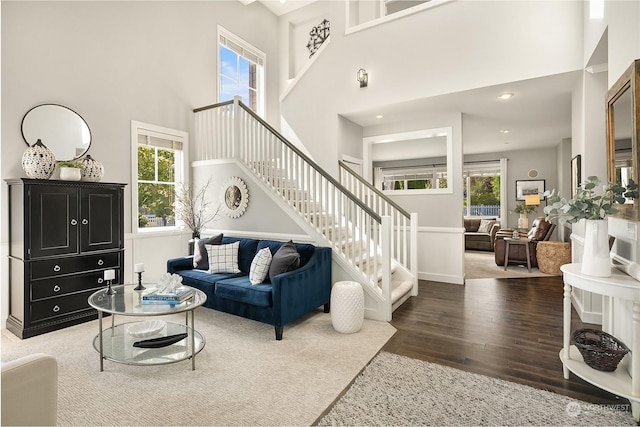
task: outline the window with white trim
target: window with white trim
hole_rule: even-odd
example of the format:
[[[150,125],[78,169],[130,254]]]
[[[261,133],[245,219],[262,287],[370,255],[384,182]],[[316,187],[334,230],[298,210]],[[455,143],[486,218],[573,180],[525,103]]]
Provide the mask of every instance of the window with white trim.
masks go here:
[[[188,141],[188,133],[133,121],[132,122],[132,163],[133,203],[135,228],[139,231],[151,231],[174,230],[176,226],[175,209],[175,200],[176,186],[183,182],[185,169],[186,150]]]
[[[414,190],[437,189],[442,189],[447,188],[447,173],[446,166],[439,167],[435,166],[420,166],[408,168],[395,169],[380,168],[382,190]]]
[[[485,163],[467,164],[464,165],[464,188],[463,213],[465,217],[492,217],[497,218],[501,217],[501,170],[499,162],[483,162]]]
[[[251,45],[219,25],[218,30],[218,62],[219,66],[218,81],[218,102],[230,101],[236,96],[242,96],[242,102],[259,115],[263,115],[264,109],[264,66],[266,58],[265,53]]]

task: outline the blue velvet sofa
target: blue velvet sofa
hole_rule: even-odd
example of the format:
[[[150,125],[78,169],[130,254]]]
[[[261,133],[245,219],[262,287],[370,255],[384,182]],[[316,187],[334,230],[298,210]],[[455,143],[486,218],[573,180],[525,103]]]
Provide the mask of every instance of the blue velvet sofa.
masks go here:
[[[182,276],[183,284],[202,290],[207,296],[206,307],[273,325],[275,329],[276,340],[282,339],[284,325],[295,320],[309,312],[323,305],[325,314],[329,312],[331,285],[331,248],[308,244],[294,243],[296,249],[300,255],[300,266],[295,270],[276,275],[270,283],[250,284],[249,273],[253,258],[260,249],[268,247],[273,255],[286,242],[224,236],[221,244],[228,244],[239,241],[238,260],[239,273],[211,273],[193,268],[193,256],[175,258],[167,261],[167,272]]]

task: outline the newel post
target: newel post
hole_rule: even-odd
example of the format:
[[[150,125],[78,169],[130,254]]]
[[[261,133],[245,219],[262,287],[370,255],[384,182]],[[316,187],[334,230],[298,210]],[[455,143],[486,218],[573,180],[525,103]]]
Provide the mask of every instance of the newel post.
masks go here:
[[[413,212],[410,216],[410,270],[413,277],[413,283],[411,295],[414,296],[418,296],[418,213]]]
[[[391,237],[392,220],[390,216],[382,216],[381,221],[381,242],[382,260],[382,291],[385,305],[383,311],[386,321],[392,321],[391,282],[391,260],[392,250],[391,246],[392,242]]]
[[[233,143],[231,148],[230,146],[230,153],[231,157],[236,158],[240,154],[241,134],[241,111],[240,102],[243,97],[235,95],[234,97],[233,112],[234,110],[233,119],[233,138],[232,136]]]

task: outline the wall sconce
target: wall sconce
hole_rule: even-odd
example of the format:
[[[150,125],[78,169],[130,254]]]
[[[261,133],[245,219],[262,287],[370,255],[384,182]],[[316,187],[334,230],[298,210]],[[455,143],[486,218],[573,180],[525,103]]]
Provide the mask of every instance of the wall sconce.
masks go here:
[[[360,84],[360,88],[367,87],[368,85],[368,73],[362,68],[358,70],[357,75],[357,80]]]

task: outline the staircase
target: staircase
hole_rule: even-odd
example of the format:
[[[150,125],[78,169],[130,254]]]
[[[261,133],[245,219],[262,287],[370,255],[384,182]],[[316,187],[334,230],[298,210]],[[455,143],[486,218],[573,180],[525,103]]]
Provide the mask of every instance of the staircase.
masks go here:
[[[394,310],[411,296],[417,294],[417,214],[407,213],[343,164],[340,165],[340,183],[237,99],[194,110],[195,120],[196,160],[236,159],[284,203],[292,216],[301,227],[321,245],[332,247],[334,267],[348,276],[340,279],[360,282],[365,293],[365,314],[368,318],[390,321]]]

